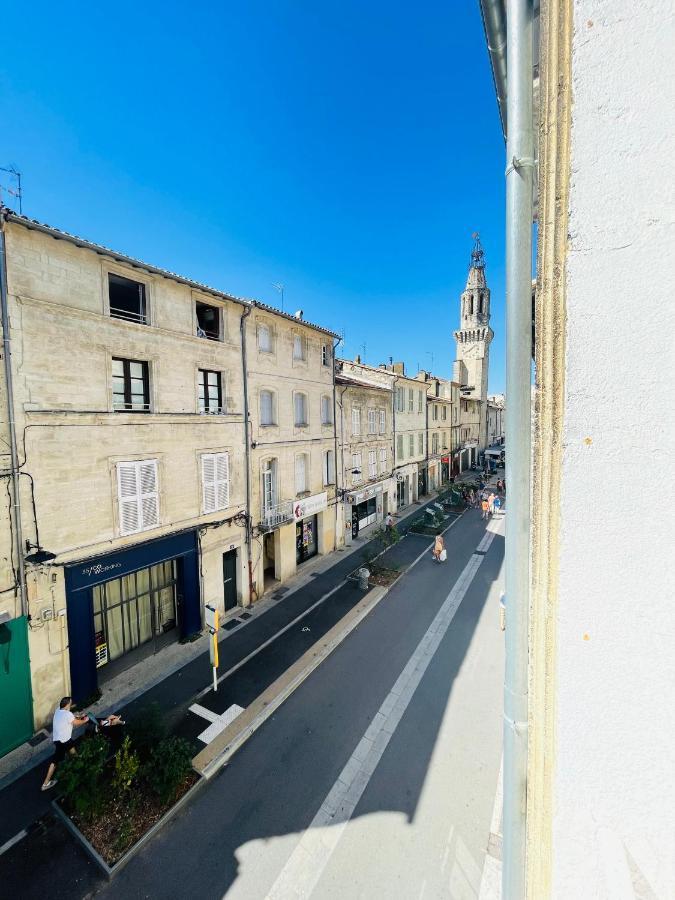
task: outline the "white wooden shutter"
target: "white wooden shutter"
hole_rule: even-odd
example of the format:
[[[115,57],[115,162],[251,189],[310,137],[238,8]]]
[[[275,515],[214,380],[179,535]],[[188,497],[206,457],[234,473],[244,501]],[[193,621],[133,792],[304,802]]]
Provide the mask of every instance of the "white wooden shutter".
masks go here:
[[[306,458],[304,454],[299,454],[295,460],[295,471],[296,493],[302,493],[306,491]]]
[[[137,467],[134,462],[117,464],[118,480],[118,493],[120,530],[121,534],[129,534],[137,532],[140,528],[140,520],[138,500],[138,488]]]
[[[213,512],[216,508],[216,466],[214,454],[202,454],[202,479],[203,501],[203,512],[208,513]]]
[[[147,529],[159,525],[159,506],[157,464],[156,459],[138,462],[140,495],[139,499],[141,511],[141,529]]]
[[[382,409],[379,412],[379,430],[382,435],[386,432],[386,411]]]
[[[263,391],[261,394],[261,424],[265,425],[269,425],[273,423],[273,408],[272,393],[269,391]]]
[[[361,428],[361,423],[360,408],[352,408],[352,434],[356,435],[360,434]]]
[[[215,456],[216,480],[216,497],[217,509],[226,509],[229,505],[229,453],[220,453]]]

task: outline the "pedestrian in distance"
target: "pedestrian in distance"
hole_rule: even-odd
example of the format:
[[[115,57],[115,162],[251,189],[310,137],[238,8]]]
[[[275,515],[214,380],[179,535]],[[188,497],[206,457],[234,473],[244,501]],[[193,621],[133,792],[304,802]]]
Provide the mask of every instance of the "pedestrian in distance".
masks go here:
[[[57,780],[52,777],[58,764],[64,760],[67,753],[72,754],[76,752],[72,736],[73,728],[87,723],[90,719],[86,714],[77,716],[71,712],[72,702],[72,697],[66,696],[61,699],[59,707],[53,714],[52,738],[54,745],[54,757],[50,764],[44,781],[41,787],[42,792],[55,786]]]
[[[393,529],[394,525],[394,521],[393,517],[391,513],[389,513],[386,518],[385,523],[386,530],[390,533]]]
[[[481,502],[482,515],[481,516],[482,519],[488,519],[489,515],[489,504],[487,499],[483,498]]]
[[[436,537],[432,553],[433,558],[438,564],[444,560],[446,553],[445,555],[444,541],[442,535],[438,534]]]
[[[497,495],[495,497],[493,502],[494,512],[496,514],[500,511],[501,505],[501,498]]]
[[[495,493],[491,491],[488,497],[489,513],[491,517],[494,513],[494,507]]]

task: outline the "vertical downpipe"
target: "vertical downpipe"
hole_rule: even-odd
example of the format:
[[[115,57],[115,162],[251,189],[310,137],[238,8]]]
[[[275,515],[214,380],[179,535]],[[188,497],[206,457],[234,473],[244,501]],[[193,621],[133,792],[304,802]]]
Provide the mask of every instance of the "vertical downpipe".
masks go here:
[[[8,291],[6,245],[3,216],[0,209],[0,307],[3,338],[3,356],[7,397],[7,408],[10,444],[11,485],[12,489],[11,518],[13,529],[18,575],[19,595],[21,615],[28,616],[28,607],[25,575],[20,498],[19,470],[14,409],[13,381],[9,317],[8,312]]]
[[[249,593],[248,606],[252,605],[253,601],[252,540],[251,480],[250,461],[249,407],[248,394],[247,352],[246,337],[246,321],[253,308],[249,306],[244,309],[240,318],[240,335],[242,358],[243,386],[243,402],[244,406],[243,415],[244,428],[245,456],[246,516],[246,525],[245,536],[247,551],[247,560]]]
[[[523,900],[526,896],[526,809],[528,730],[528,646],[531,434],[531,301],[534,148],[532,95],[533,79],[532,0],[507,0],[507,52],[508,74],[507,97],[506,240],[506,328],[507,334],[506,393],[508,405],[506,444],[507,519],[505,557],[506,597],[506,653],[504,699],[504,766],[502,895],[505,900]]]

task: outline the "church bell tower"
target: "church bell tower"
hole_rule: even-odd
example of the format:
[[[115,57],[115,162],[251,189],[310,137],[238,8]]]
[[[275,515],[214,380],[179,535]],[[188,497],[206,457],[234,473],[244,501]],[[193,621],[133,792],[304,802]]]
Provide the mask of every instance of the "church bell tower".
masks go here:
[[[494,335],[489,323],[490,319],[490,291],[486,283],[484,252],[477,232],[474,236],[474,242],[466,285],[461,295],[460,308],[460,328],[453,333],[456,343],[456,357],[453,378],[460,383],[460,397],[481,400],[481,411],[479,449],[485,448],[487,436],[487,401],[489,358],[489,347]]]

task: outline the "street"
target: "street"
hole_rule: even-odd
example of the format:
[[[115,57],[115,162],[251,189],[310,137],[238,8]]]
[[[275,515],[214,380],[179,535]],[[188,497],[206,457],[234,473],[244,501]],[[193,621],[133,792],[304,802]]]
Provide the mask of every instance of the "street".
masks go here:
[[[498,627],[498,601],[501,588],[504,520],[499,517],[486,524],[472,508],[453,521],[446,535],[448,561],[440,566],[431,561],[429,536],[408,534],[396,549],[413,564],[367,617],[274,714],[181,813],[108,884],[92,866],[82,867],[79,850],[58,844],[59,857],[79,874],[71,885],[59,885],[58,897],[84,897],[93,893],[118,897],[184,897],[186,893],[205,898],[372,898],[383,897],[474,898],[478,893],[501,754],[502,635]],[[18,873],[29,859],[30,840],[11,854]],[[24,896],[39,895],[42,879],[35,873],[35,884],[24,881]],[[297,632],[310,628],[316,611],[296,625]],[[293,629],[279,639],[293,641]]]

